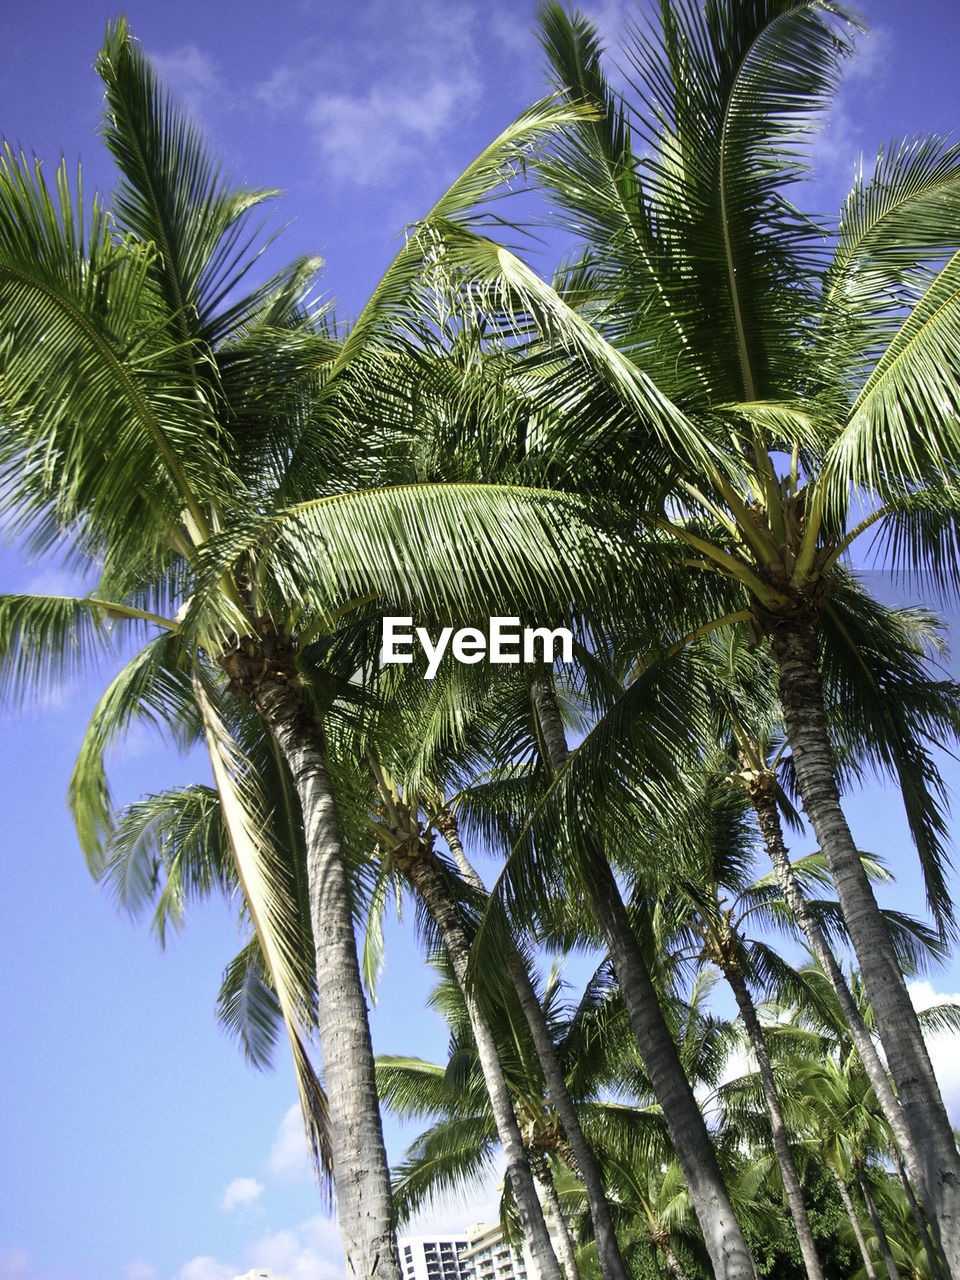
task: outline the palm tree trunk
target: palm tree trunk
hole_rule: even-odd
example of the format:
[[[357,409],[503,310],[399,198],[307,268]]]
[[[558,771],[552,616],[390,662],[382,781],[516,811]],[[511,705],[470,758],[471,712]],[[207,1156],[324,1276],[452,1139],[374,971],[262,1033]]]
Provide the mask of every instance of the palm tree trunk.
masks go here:
[[[930,1226],[921,1232],[929,1260],[934,1257],[933,1248],[940,1250],[935,1209],[928,1193],[923,1164],[918,1155],[905,1117],[880,1056],[826,936],[814,916],[790,862],[777,805],[777,779],[771,771],[754,775],[748,783],[748,790],[768,854],[785,900],[837,998],[846,1026],[882,1112],[919,1193]],[[936,1262],[931,1261],[931,1275],[948,1274],[941,1258]],[[902,1177],[915,1206],[914,1190],[901,1166]],[[919,1207],[915,1207],[915,1219],[922,1221]]]
[[[843,1204],[846,1211],[863,1260],[867,1280],[877,1280],[877,1275],[859,1220],[856,1210],[846,1184],[836,1169],[827,1163],[836,1183]]]
[[[253,701],[275,739],[294,780],[303,813],[307,855],[307,873],[316,961],[318,1030],[323,1060],[325,1087],[330,1105],[333,1169],[339,1227],[343,1243],[347,1280],[401,1280],[388,1164],[384,1146],[367,1009],[359,969],[352,914],[352,901],[334,798],[316,725],[310,710],[292,682],[274,680],[261,683],[253,693]]]
[[[917,1153],[910,1130],[885,1068],[826,937],[812,913],[793,870],[784,840],[776,796],[776,778],[771,772],[753,776],[747,786],[766,848],[785,899],[822,969],[836,997],[846,1024],[879,1104],[914,1181],[920,1190],[928,1215],[932,1217],[936,1211],[926,1192],[924,1165]]]
[[[592,831],[584,831],[587,864],[582,878],[594,915],[601,926],[646,1071],[663,1113],[691,1198],[717,1280],[755,1280],[756,1274],[750,1251],[733,1212],[707,1128],[678,1055],[676,1045],[664,1019],[657,993],[643,958],[611,868]],[[531,695],[551,765],[556,772],[563,768],[570,755],[553,690],[538,682],[531,683]]]
[[[773,1147],[781,1174],[785,1198],[795,1227],[806,1273],[810,1280],[824,1280],[803,1196],[802,1190],[790,1148],[788,1134],[769,1054],[755,1005],[742,971],[735,961],[726,961],[723,966],[724,975],[733,992],[758,1064],[760,1079],[771,1127]]]
[[[566,1219],[563,1214],[559,1198],[549,1166],[544,1157],[539,1163],[534,1173],[544,1192],[544,1196],[551,1209],[553,1217],[556,1222],[559,1252],[565,1275],[565,1280],[580,1280],[575,1255],[575,1246]]]
[[[462,992],[476,1043],[481,1066],[525,1238],[541,1280],[562,1280],[560,1268],[550,1239],[491,1027],[467,981],[470,955],[470,946],[456,902],[444,871],[431,850],[422,848],[406,857],[395,857],[398,864],[412,882],[440,933]]]
[[[658,1241],[656,1243],[657,1247],[663,1255],[669,1269],[675,1280],[688,1280],[680,1262],[668,1241]]]
[[[928,1191],[948,1267],[955,1277],[960,1277],[960,1159],[919,1025],[885,923],[880,912],[841,807],[835,778],[818,665],[818,638],[815,624],[802,621],[783,624],[772,632],[772,650],[779,668],[780,699],[802,802],[827,861],[874,1013],[885,1054],[924,1173],[921,1185]]]
[[[858,1181],[867,1209],[890,1280],[901,1280],[899,1271],[892,1253],[890,1245],[865,1174],[861,1170],[857,1176]]]
[[[586,1192],[603,1280],[628,1280],[596,1161],[582,1130],[544,1013],[522,958],[514,947],[508,947],[507,965],[539,1059],[550,1099],[556,1109],[574,1160],[573,1170],[582,1182]],[[465,882],[481,893],[487,893],[483,882],[465,855],[455,818],[448,812],[435,819],[435,824],[447,843]]]
[[[945,1274],[942,1262],[935,1249],[924,1213],[918,1201],[904,1165],[902,1156],[895,1144],[891,1144],[889,1152],[908,1203],[912,1219],[923,1247],[932,1280],[936,1280]]]

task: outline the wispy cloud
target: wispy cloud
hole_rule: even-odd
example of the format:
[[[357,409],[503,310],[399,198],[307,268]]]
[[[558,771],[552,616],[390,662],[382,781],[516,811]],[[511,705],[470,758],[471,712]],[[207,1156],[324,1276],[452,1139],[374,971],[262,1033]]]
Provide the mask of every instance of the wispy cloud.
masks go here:
[[[181,99],[194,114],[203,115],[215,101],[223,100],[225,93],[225,88],[215,61],[194,43],[166,53],[150,52],[150,59],[161,79],[177,98]]]
[[[156,1280],[157,1274],[157,1269],[150,1264],[138,1259],[126,1264],[123,1271],[124,1280]]]
[[[250,1177],[239,1177],[232,1180],[225,1189],[220,1202],[220,1208],[229,1212],[241,1206],[250,1206],[258,1201],[264,1189],[262,1184]]]
[[[249,1270],[268,1270],[274,1280],[342,1280],[344,1273],[343,1253],[335,1221],[318,1215],[294,1227],[265,1234],[245,1249],[243,1266]],[[239,1267],[211,1256],[198,1256],[184,1265],[177,1274],[177,1280],[232,1280],[241,1273]]]
[[[283,1117],[268,1158],[268,1168],[271,1176],[282,1182],[290,1183],[309,1180],[312,1175],[310,1156],[303,1130],[303,1125],[299,1104],[294,1104]]]
[[[365,6],[355,34],[330,41],[323,48],[277,67],[254,91],[263,106],[279,114],[295,113],[306,121],[328,175],[343,185],[369,187],[392,185],[413,167],[436,163],[439,153],[479,108],[482,96],[481,63],[478,46],[481,22],[474,6],[406,0],[388,4],[378,0]],[[378,28],[392,33],[389,41],[372,38]]]
[[[336,1225],[332,1220],[318,1215],[291,1230],[280,1231],[264,1236],[248,1249],[247,1254],[252,1266],[269,1270],[275,1280],[342,1280],[344,1273],[343,1253]]]
[[[456,81],[437,79],[417,90],[397,86],[375,87],[361,96],[327,95],[316,98],[307,117],[333,178],[360,186],[388,185],[402,170],[418,162],[425,143],[437,143],[451,128],[451,123],[464,109],[464,86]]]
[[[237,1268],[231,1264],[223,1262],[211,1256],[204,1255],[196,1257],[183,1265],[177,1275],[177,1280],[234,1280],[237,1274]]]
[[[824,206],[827,212],[836,207],[849,189],[862,156],[866,165],[870,165],[882,139],[866,135],[862,123],[864,118],[863,105],[885,91],[892,44],[889,30],[878,28],[857,39],[854,54],[846,64],[840,88],[826,118],[823,131],[814,142],[811,153],[815,181],[820,184],[826,199]]]
[[[940,1086],[944,1102],[953,1125],[960,1125],[960,1058],[957,1034],[947,1031],[926,1033],[925,1037],[933,1066]],[[960,1005],[960,993],[939,993],[927,979],[908,983],[908,990],[915,1009],[922,1011],[936,1004],[948,1004]]]
[[[26,1249],[17,1246],[0,1249],[0,1280],[34,1280],[36,1274],[31,1265],[30,1257]]]

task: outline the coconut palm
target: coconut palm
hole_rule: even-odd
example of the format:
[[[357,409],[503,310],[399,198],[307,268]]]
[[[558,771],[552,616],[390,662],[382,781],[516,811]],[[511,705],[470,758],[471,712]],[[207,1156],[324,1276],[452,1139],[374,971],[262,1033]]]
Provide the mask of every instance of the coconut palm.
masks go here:
[[[477,1086],[482,1077],[461,990],[448,982],[439,984],[432,1001],[452,1025],[450,1059],[444,1066],[410,1058],[378,1057],[378,1079],[386,1104],[404,1118],[431,1118],[433,1125],[415,1140],[397,1174],[397,1194],[404,1217],[433,1197],[453,1188],[465,1190],[474,1175],[488,1165],[498,1137],[489,1100]],[[656,1107],[607,1098],[607,1080],[622,1096],[630,1095],[632,1081],[648,1099],[650,1086],[616,1023],[622,1022],[622,1006],[609,1000],[607,983],[593,984],[570,1018],[564,1018],[557,1004],[561,984],[551,977],[544,996],[544,1012],[563,1049],[564,1059],[577,1083],[577,1106],[586,1132],[606,1167],[608,1147],[655,1165],[670,1159],[669,1139]],[[517,1001],[508,993],[497,1009],[495,1023],[504,1069],[508,1076],[519,1123],[545,1195],[559,1215],[554,1176],[569,1189],[575,1163],[550,1098],[546,1096],[539,1061]],[[612,1204],[615,1216],[624,1223],[635,1207]],[[696,1236],[696,1220],[685,1197],[688,1229]],[[572,1267],[572,1248],[564,1248],[566,1268]],[[690,1013],[687,1027],[700,1028],[697,1016]],[[598,1040],[605,1044],[598,1058]],[[611,1186],[616,1201],[620,1192]]]
[[[841,808],[821,677],[840,562],[861,534],[877,534],[897,565],[926,566],[944,585],[955,581],[956,467],[960,449],[954,367],[960,331],[954,281],[960,269],[960,150],[934,138],[894,143],[882,151],[871,176],[857,178],[835,230],[796,210],[787,195],[805,172],[805,151],[853,43],[854,23],[846,9],[825,0],[718,0],[705,6],[662,0],[659,29],[634,26],[625,50],[634,105],[611,92],[602,73],[600,45],[590,24],[550,3],[541,10],[543,39],[557,83],[571,98],[603,105],[603,119],[574,124],[538,170],[584,250],[554,291],[498,246],[460,233],[448,237],[447,274],[472,270],[474,295],[526,317],[554,353],[537,350],[530,382],[544,447],[552,447],[554,483],[615,498],[623,527],[654,529],[672,540],[697,581],[725,580],[737,597],[726,619],[744,620],[772,655],[800,796],[831,871],[877,1014],[880,1033],[919,1161],[914,1173],[939,1222],[952,1271],[960,1274],[960,1163],[929,1059],[889,938]],[[936,842],[919,842],[931,909],[946,932],[952,919]]]
[[[513,835],[502,823],[502,792],[509,789],[511,803],[534,804],[537,771],[519,764],[513,778],[506,757],[531,754],[535,747],[526,676],[497,676],[496,669],[450,665],[427,685],[415,665],[398,679],[381,681],[384,713],[377,722],[383,750],[388,723],[394,736],[395,780],[388,778],[370,747],[350,745],[345,753],[371,756],[377,782],[379,819],[373,828],[385,849],[387,866],[395,866],[395,850],[400,849],[406,879],[413,885],[436,923],[440,915],[454,922],[463,905],[457,899],[465,893],[476,909],[489,910],[489,896],[481,878],[468,859],[461,838],[460,815],[466,813],[492,825],[483,838],[489,846],[509,846]],[[569,1092],[559,1053],[530,975],[530,960],[525,952],[529,921],[513,917],[498,921],[495,931],[487,917],[486,960],[445,932],[442,939],[457,967],[469,1006],[489,1006],[492,992],[500,991],[504,965],[523,1013],[566,1148],[563,1157],[586,1188],[599,1263],[605,1280],[623,1280],[625,1274],[599,1173]],[[433,831],[443,837],[463,884],[458,884],[452,867],[434,854]],[[453,951],[459,951],[468,964],[460,964]]]
[[[547,887],[541,878],[539,890],[532,886],[542,868],[542,855],[534,853],[537,868],[526,876],[530,892],[517,899],[517,910],[512,918],[518,927],[530,927],[535,918],[539,926],[550,915],[550,895],[570,896],[574,903],[585,895],[598,932],[609,949],[656,1098],[661,1105],[715,1266],[724,1274],[752,1274],[752,1263],[716,1162],[708,1132],[660,1006],[657,989],[640,948],[596,827],[584,822],[582,811],[557,837],[558,845],[568,841],[582,850],[587,870],[575,870],[567,883],[552,869]],[[488,736],[492,758],[501,760],[517,754],[522,740],[524,754],[531,756],[543,784],[552,785],[554,777],[563,771],[569,755],[563,724],[554,692],[545,679],[527,672],[515,677],[509,689],[523,695],[519,702],[513,697],[506,728],[498,741],[496,727]],[[650,718],[636,723],[663,767],[671,766],[670,782],[680,779],[666,750],[667,727],[661,723],[655,732],[652,726],[660,717],[675,728],[677,721],[654,711]],[[664,805],[676,803],[664,773],[659,801]],[[511,844],[510,823],[499,829],[493,824],[495,836]],[[512,832],[518,836],[528,824],[529,809]],[[528,786],[520,804],[539,803]],[[499,899],[488,910],[488,921],[498,916]],[[637,713],[639,703],[631,694],[630,710]],[[489,937],[482,952],[502,954],[489,946]],[[459,710],[458,726],[468,713]],[[695,693],[682,696],[696,702]],[[549,834],[543,843],[555,844]],[[516,872],[516,858],[508,870]],[[647,691],[651,705],[656,696]],[[575,868],[576,858],[566,860]]]
[[[568,1086],[554,1039],[519,948],[512,938],[507,938],[505,947],[507,968],[534,1045],[547,1092],[556,1111],[568,1149],[564,1157],[585,1190],[600,1269],[604,1280],[621,1280],[626,1276],[613,1224],[596,1161],[584,1134]],[[466,884],[487,899],[486,889],[476,871],[466,858],[456,817],[440,796],[441,803],[431,811],[432,821],[443,836]]]
[[[545,1280],[560,1280],[561,1274],[539,1203],[530,1162],[515,1112],[489,1013],[491,1002],[497,1004],[496,992],[477,992],[467,982],[471,948],[467,920],[458,900],[457,875],[435,852],[432,835],[421,823],[415,798],[401,790],[371,751],[370,766],[379,800],[378,817],[372,828],[389,862],[389,870],[402,875],[413,887],[442,942],[462,995],[498,1137],[506,1159],[512,1195],[516,1201],[528,1248]],[[568,1280],[572,1280],[570,1257],[566,1258]]]
[[[471,597],[478,608],[514,581],[530,606],[570,594],[569,574],[557,572],[556,500],[534,494],[423,485],[378,489],[383,480],[419,480],[414,465],[396,470],[410,433],[408,373],[390,376],[416,347],[415,280],[432,242],[429,228],[409,240],[349,334],[341,335],[305,303],[318,263],[302,259],[255,288],[248,283],[261,246],[250,216],[270,194],[229,185],[195,129],[164,93],[123,22],[111,25],[97,65],[106,89],[104,134],[121,176],[109,209],[96,197],[86,206],[62,167],[52,192],[39,166],[7,148],[0,175],[0,455],[6,515],[33,550],[61,552],[97,577],[86,596],[2,598],[0,629],[5,685],[16,694],[55,680],[123,635],[142,646],[114,678],[97,705],[71,782],[71,802],[86,855],[99,871],[114,821],[103,765],[103,750],[137,717],[167,727],[184,741],[205,740],[239,882],[290,1035],[304,1102],[319,1144],[324,1103],[302,1042],[302,922],[268,839],[264,796],[255,772],[232,731],[234,700],[252,709],[291,783],[303,822],[319,1033],[331,1119],[328,1149],[349,1272],[398,1280],[391,1199],[353,927],[354,903],[323,741],[328,689],[304,679],[302,655],[350,616],[381,603],[395,613],[416,600],[455,612]],[[531,144],[570,112],[550,103],[533,109],[461,176],[431,215],[454,222],[509,174]]]
[[[714,1269],[719,1276],[751,1275],[755,1272],[747,1243],[736,1217],[705,1122],[679,1058],[661,1007],[657,989],[636,935],[605,850],[600,830],[584,820],[582,808],[568,831],[571,847],[576,848],[580,859],[578,889],[584,893],[603,935],[654,1094],[661,1106]],[[559,779],[564,772],[570,790],[579,795],[576,775],[570,771],[571,755],[554,690],[543,680],[532,681],[531,696],[544,746],[544,754]]]
[[[869,768],[901,782],[905,804],[920,847],[936,848],[946,830],[943,787],[931,747],[956,736],[956,685],[930,670],[930,656],[942,653],[938,621],[924,610],[884,608],[841,580],[832,598],[830,616],[824,621],[831,637],[825,671],[834,755],[844,786],[856,785]],[[727,681],[717,683],[718,733],[731,735],[730,780],[743,787],[749,796],[766,849],[785,900],[830,985],[880,1105],[911,1170],[919,1169],[919,1158],[889,1077],[834,953],[828,919],[817,919],[790,862],[780,812],[798,832],[804,830],[777,772],[787,779],[792,772],[787,743],[782,738],[780,711],[768,682],[769,664],[759,652],[749,653],[733,634],[725,645]],[[893,934],[903,964],[912,967],[920,957],[899,945],[907,940],[898,927]],[[944,948],[941,940],[917,938],[932,956]]]

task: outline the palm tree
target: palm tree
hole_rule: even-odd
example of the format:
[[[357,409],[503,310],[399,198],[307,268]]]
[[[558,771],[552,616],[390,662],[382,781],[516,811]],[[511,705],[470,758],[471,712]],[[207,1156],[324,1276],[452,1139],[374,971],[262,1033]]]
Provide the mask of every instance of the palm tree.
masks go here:
[[[568,1164],[585,1190],[600,1269],[604,1280],[625,1280],[625,1271],[613,1224],[596,1161],[584,1134],[570,1093],[554,1039],[519,947],[508,937],[505,946],[507,968],[534,1045],[547,1092],[556,1111],[569,1150],[564,1154]],[[465,883],[488,900],[486,889],[478,874],[466,857],[456,816],[443,802],[432,815],[432,821],[443,836]]]
[[[685,0],[661,0],[659,31],[635,26],[627,50],[636,107],[612,94],[602,74],[599,42],[588,22],[547,3],[540,20],[556,83],[571,99],[600,104],[604,118],[574,124],[537,168],[585,249],[554,292],[500,247],[459,232],[448,237],[447,273],[470,271],[488,306],[526,315],[543,339],[528,384],[556,484],[614,498],[621,529],[656,530],[705,584],[722,578],[734,594],[732,609],[703,626],[743,620],[772,654],[800,796],[835,882],[918,1159],[914,1175],[940,1226],[951,1270],[960,1275],[960,1159],[897,960],[841,807],[820,675],[831,638],[831,603],[843,556],[868,529],[885,539],[894,563],[928,566],[941,583],[955,580],[956,470],[960,449],[954,367],[960,326],[954,281],[960,270],[960,150],[934,138],[895,143],[881,152],[871,177],[858,178],[832,233],[789,203],[788,191],[804,174],[804,150],[852,46],[853,20],[844,7],[821,0],[716,0],[701,10]],[[934,844],[920,844],[931,907],[945,932],[952,919]]]
[[[752,1276],[755,1270],[746,1240],[736,1218],[704,1120],[682,1066],[661,1008],[658,995],[598,832],[585,823],[570,832],[583,860],[582,885],[605,941],[655,1095],[662,1108],[717,1277]],[[571,757],[554,689],[541,680],[531,682],[531,696],[547,759],[558,776],[567,768]]]
[[[462,994],[498,1136],[506,1158],[510,1184],[530,1251],[544,1280],[562,1280],[536,1192],[534,1177],[515,1112],[488,1010],[495,993],[475,991],[467,982],[471,950],[466,921],[457,896],[456,879],[434,851],[432,836],[424,831],[415,802],[404,795],[371,751],[370,766],[379,799],[379,819],[372,825],[392,869],[404,876],[414,888],[441,939]]]
[[[794,1225],[806,1273],[810,1280],[822,1280],[823,1274],[805,1204],[801,1183],[791,1150],[790,1138],[770,1057],[750,985],[777,978],[790,982],[794,977],[767,943],[748,938],[746,931],[751,919],[763,910],[769,924],[768,894],[745,882],[752,855],[745,819],[746,802],[710,776],[704,778],[705,794],[698,799],[708,810],[706,839],[697,847],[691,848],[689,815],[681,812],[678,826],[664,832],[658,843],[668,867],[676,867],[679,874],[678,891],[694,920],[678,920],[678,927],[695,933],[699,959],[713,963],[720,970],[734,995],[747,1037],[757,1062],[772,1140],[787,1206]],[[670,846],[679,839],[681,846],[679,858]]]
[[[683,1260],[689,1254],[699,1263],[697,1271],[706,1274],[708,1266],[688,1192],[677,1159],[662,1163],[652,1160],[640,1160],[625,1144],[625,1150],[617,1151],[612,1147],[604,1152],[605,1169],[618,1215],[623,1221],[624,1251],[629,1261],[640,1255],[660,1254],[673,1280],[688,1280]]]
[[[101,867],[114,820],[103,765],[103,750],[137,717],[168,727],[183,740],[206,740],[237,876],[290,1034],[304,1105],[319,1145],[326,1106],[302,1042],[302,922],[266,837],[267,817],[258,778],[230,728],[235,700],[252,708],[293,789],[303,825],[318,1027],[330,1113],[328,1159],[350,1274],[399,1280],[391,1199],[353,926],[353,899],[323,740],[327,690],[304,679],[303,654],[349,617],[380,602],[395,613],[416,600],[435,608],[487,602],[514,581],[530,606],[569,592],[570,574],[557,570],[556,499],[523,491],[410,485],[378,489],[383,480],[417,480],[413,469],[397,470],[411,426],[402,389],[420,330],[412,317],[417,275],[433,241],[428,227],[408,241],[350,333],[344,337],[304,303],[318,264],[302,259],[252,290],[246,282],[258,254],[249,217],[269,193],[229,186],[196,131],[167,98],[122,21],[111,26],[97,65],[106,87],[105,136],[121,174],[111,208],[72,196],[65,167],[52,193],[37,165],[7,149],[0,174],[0,463],[8,517],[35,551],[57,550],[99,574],[97,587],[84,597],[2,597],[0,647],[7,688],[19,694],[108,649],[116,630],[142,644],[99,699],[70,787],[80,839],[95,871]],[[532,109],[461,176],[430,216],[453,222],[503,180],[543,133],[571,114],[549,103]]]
[[[727,1193],[706,1126],[660,1006],[658,993],[639,945],[596,828],[584,823],[582,811],[557,838],[583,850],[588,870],[575,873],[559,892],[585,895],[599,931],[611,955],[642,1055],[690,1188],[690,1194],[715,1267],[721,1275],[753,1275],[753,1265]],[[533,752],[548,785],[562,773],[570,755],[556,698],[546,679],[524,672],[514,684],[524,695],[527,723],[523,724],[524,745]],[[516,753],[517,717],[514,707],[508,729],[498,743],[495,729],[486,736],[496,760]],[[542,911],[543,883],[538,893],[527,894],[513,920],[517,928],[531,927],[531,911]],[[498,898],[488,908],[486,930],[501,910]],[[489,936],[482,950],[491,954]],[[460,708],[457,714],[462,721],[468,713]],[[521,821],[521,828],[528,824],[529,813]],[[671,793],[663,802],[675,803]]]
[[[956,735],[956,686],[951,680],[932,679],[927,665],[928,649],[939,650],[939,626],[926,611],[886,609],[841,582],[832,597],[829,624],[832,634],[826,674],[834,756],[845,784],[855,783],[868,767],[899,777],[919,848],[936,850],[946,829],[943,788],[930,747]],[[920,1163],[909,1128],[862,1014],[844,979],[823,920],[818,920],[789,858],[780,815],[782,811],[797,831],[803,827],[776,772],[790,763],[781,734],[779,709],[767,685],[768,663],[733,638],[725,648],[727,683],[718,682],[716,699],[719,733],[732,735],[730,779],[745,788],[785,900],[831,988],[880,1105],[911,1170],[918,1171]],[[903,964],[912,966],[918,959],[901,927],[910,923],[886,913]],[[944,949],[943,939],[917,937],[931,956]]]
[[[498,1135],[490,1100],[478,1086],[485,1073],[460,983],[440,982],[431,1001],[451,1025],[450,1060],[443,1066],[412,1058],[378,1057],[378,1078],[385,1103],[403,1118],[431,1118],[433,1125],[414,1141],[397,1173],[397,1195],[403,1217],[415,1212],[427,1200],[451,1188],[464,1189],[472,1175],[489,1164]],[[601,1096],[607,1090],[601,1076],[606,1073],[623,1091],[632,1068],[628,1047],[624,1057],[622,1036],[599,1034],[608,1047],[597,1076],[595,1048],[599,1022],[607,1021],[597,1004],[597,991],[588,990],[572,1018],[564,1019],[557,1005],[561,984],[552,976],[543,998],[543,1013],[563,1044],[565,1056],[578,1080],[577,1107],[593,1148],[604,1151],[614,1137],[648,1159],[669,1159],[668,1140],[656,1107],[638,1108]],[[501,1058],[529,1158],[557,1223],[566,1274],[577,1274],[572,1240],[568,1240],[554,1179],[569,1188],[571,1173],[577,1186],[576,1159],[558,1123],[552,1097],[546,1093],[538,1053],[525,1025],[526,1019],[512,993],[503,992],[492,1019]],[[639,1085],[648,1095],[649,1083],[643,1078]]]
[[[496,668],[448,667],[426,684],[415,665],[393,679],[380,678],[382,715],[378,720],[379,747],[350,743],[345,749],[345,756],[369,756],[377,787],[379,820],[372,828],[385,848],[384,866],[395,867],[395,851],[399,848],[406,877],[421,897],[435,923],[441,915],[455,925],[466,894],[476,910],[490,910],[489,896],[481,878],[468,859],[460,836],[460,810],[495,812],[499,787],[486,776],[490,761],[496,774],[509,772],[505,756],[533,749],[531,715],[526,678],[497,678]],[[490,991],[500,991],[504,964],[536,1051],[536,1058],[565,1142],[564,1158],[586,1189],[599,1264],[605,1280],[625,1280],[624,1268],[599,1173],[568,1088],[559,1052],[530,974],[531,963],[525,948],[526,923],[516,918],[501,921],[492,942],[489,916],[487,925],[489,964],[448,932],[442,935],[471,1006],[490,1005]],[[459,874],[433,851],[433,831],[443,837]],[[390,775],[382,768],[376,755],[394,738]],[[466,964],[453,959],[458,950]],[[478,1043],[486,1036],[476,1029]]]

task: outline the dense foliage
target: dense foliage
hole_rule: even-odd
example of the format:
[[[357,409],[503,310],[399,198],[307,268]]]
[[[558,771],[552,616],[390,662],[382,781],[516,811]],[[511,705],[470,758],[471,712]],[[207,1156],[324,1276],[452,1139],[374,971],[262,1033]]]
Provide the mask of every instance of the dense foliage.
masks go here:
[[[287,1035],[319,1174],[335,1199],[351,1277],[399,1280],[395,1220],[506,1160],[504,1221],[545,1280],[837,1275],[960,1277],[960,1158],[903,976],[948,952],[956,927],[946,872],[947,801],[935,760],[960,730],[960,689],[937,671],[937,619],[873,601],[847,564],[857,538],[879,536],[891,567],[923,567],[943,589],[957,588],[960,432],[960,150],[935,137],[890,143],[828,224],[790,202],[856,34],[853,14],[822,0],[661,0],[657,22],[628,32],[628,94],[611,90],[597,33],[583,17],[545,3],[540,35],[557,91],[498,137],[417,225],[352,327],[309,302],[318,264],[303,259],[256,284],[258,234],[249,217],[271,194],[232,186],[120,21],[111,26],[97,64],[107,92],[103,131],[118,170],[116,191],[87,205],[63,168],[49,185],[39,164],[7,148],[0,169],[0,470],[5,516],[31,549],[85,569],[99,584],[85,596],[0,596],[0,680],[13,697],[50,685],[124,634],[128,647],[81,744],[69,797],[90,866],[130,908],[153,904],[160,936],[194,898],[220,891],[240,900],[250,938],[223,976],[220,1016],[258,1066]],[[384,964],[382,919],[391,895],[412,897],[425,949],[443,971],[435,1002],[452,1027],[449,1061],[373,1060],[364,995]],[[872,884],[890,873],[858,849],[839,800],[843,788],[874,772],[898,786],[926,884],[931,924],[878,908]],[[381,623],[390,615],[435,634],[504,618],[573,632],[572,662],[503,662],[380,663]],[[213,779],[113,809],[103,755],[137,719],[208,749]],[[522,180],[542,189],[577,248],[551,284],[499,243],[490,197]],[[581,948],[596,953],[597,976],[572,1008],[555,973],[541,985],[539,957]],[[390,1181],[379,1102],[428,1125]],[[468,860],[474,849],[500,859],[498,881],[487,887]],[[721,1018],[713,994],[722,979],[737,1016]],[[949,1007],[925,1015],[931,1026],[956,1026]],[[808,852],[791,861],[784,826]],[[813,963],[795,965],[801,937]]]

